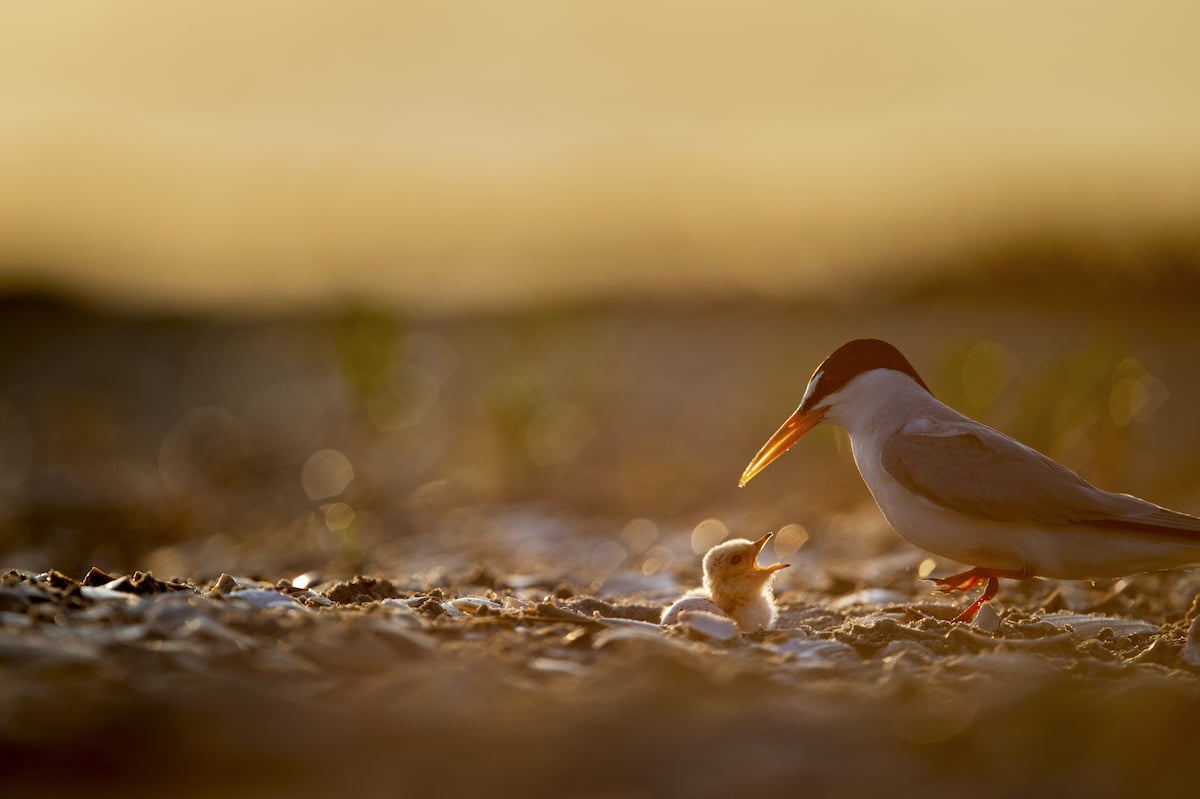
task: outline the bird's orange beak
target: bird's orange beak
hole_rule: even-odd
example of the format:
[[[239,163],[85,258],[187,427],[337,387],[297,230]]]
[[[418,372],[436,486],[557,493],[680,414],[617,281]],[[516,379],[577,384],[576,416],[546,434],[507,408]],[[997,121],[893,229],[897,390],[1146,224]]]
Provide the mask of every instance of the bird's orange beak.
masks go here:
[[[774,572],[790,566],[788,563],[778,563],[764,567],[758,564],[758,557],[765,546],[773,536],[773,532],[769,532],[755,542],[752,561],[754,571],[767,572]]]
[[[745,486],[750,480],[795,444],[802,436],[819,423],[829,408],[823,407],[803,414],[799,409],[791,415],[763,446],[746,468],[739,482],[739,487]]]

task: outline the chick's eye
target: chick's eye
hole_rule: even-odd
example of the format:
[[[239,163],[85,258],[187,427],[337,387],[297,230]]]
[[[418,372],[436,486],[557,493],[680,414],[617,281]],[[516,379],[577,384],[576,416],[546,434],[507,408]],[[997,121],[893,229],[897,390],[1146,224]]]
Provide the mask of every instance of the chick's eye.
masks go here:
[[[743,560],[743,555],[735,555],[731,557],[730,562],[733,565],[739,565]]]

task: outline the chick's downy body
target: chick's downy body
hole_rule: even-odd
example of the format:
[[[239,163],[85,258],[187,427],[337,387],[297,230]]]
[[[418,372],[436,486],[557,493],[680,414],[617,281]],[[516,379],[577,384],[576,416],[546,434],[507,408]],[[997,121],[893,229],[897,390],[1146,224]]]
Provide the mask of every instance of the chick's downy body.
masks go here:
[[[776,564],[766,567],[760,566],[757,561],[758,555],[773,535],[768,533],[756,541],[734,539],[715,546],[706,554],[703,563],[703,588],[690,592],[665,611],[662,620],[663,624],[673,624],[683,612],[700,611],[727,615],[743,633],[774,628],[779,613],[771,586],[775,573],[789,564]]]

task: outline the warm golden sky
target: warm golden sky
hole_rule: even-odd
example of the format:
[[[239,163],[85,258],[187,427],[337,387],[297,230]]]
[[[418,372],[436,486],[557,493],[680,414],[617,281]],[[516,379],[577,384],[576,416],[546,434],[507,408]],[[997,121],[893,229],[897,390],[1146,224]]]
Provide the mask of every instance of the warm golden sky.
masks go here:
[[[981,237],[1044,225],[1115,232],[1200,218],[1200,3],[653,2],[194,2],[44,1],[6,4],[0,32],[0,261],[37,265],[36,275],[137,300],[188,304],[312,300],[351,293],[431,306],[461,306],[621,291],[819,290],[850,275],[944,251]]]

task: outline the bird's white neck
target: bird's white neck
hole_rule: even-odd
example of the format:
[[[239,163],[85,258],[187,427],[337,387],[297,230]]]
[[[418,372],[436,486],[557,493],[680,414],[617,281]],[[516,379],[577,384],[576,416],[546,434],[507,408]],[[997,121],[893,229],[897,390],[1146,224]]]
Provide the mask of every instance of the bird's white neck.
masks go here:
[[[824,419],[845,429],[852,439],[889,433],[897,429],[906,422],[928,411],[947,408],[921,386],[906,375],[890,369],[876,369],[858,375],[831,398],[832,402]]]

